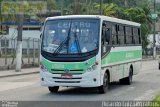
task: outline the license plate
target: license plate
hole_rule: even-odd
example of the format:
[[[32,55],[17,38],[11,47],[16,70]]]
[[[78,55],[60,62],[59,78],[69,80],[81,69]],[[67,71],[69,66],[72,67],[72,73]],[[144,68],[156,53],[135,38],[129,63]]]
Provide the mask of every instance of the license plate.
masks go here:
[[[62,73],[61,78],[70,79],[72,78],[72,74],[63,74]]]

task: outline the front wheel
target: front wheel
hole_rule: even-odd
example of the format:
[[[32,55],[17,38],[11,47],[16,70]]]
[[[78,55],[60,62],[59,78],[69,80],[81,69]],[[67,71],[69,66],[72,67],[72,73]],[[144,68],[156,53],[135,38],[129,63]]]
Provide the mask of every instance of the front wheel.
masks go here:
[[[99,93],[102,94],[106,93],[106,92],[108,89],[109,82],[108,78],[108,74],[106,73],[105,72],[103,79],[103,85],[99,86],[98,89]]]
[[[59,88],[59,86],[55,86],[53,87],[48,87],[49,91],[52,93],[57,93]]]

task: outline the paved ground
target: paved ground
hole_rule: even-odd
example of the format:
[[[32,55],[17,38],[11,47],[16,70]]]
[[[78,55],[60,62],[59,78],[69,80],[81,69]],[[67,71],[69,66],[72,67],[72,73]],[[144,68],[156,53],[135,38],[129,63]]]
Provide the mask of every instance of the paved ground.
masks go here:
[[[25,101],[130,101],[128,100],[135,101],[150,101],[154,96],[160,92],[160,70],[158,70],[158,61],[144,61],[142,66],[142,70],[138,75],[134,76],[134,81],[132,85],[119,85],[119,83],[112,83],[110,86],[109,91],[105,94],[97,94],[95,89],[85,88],[61,88],[58,94],[51,94],[46,87],[44,87],[40,86],[39,79],[39,74],[24,75],[11,77],[1,78],[0,79],[0,100],[4,100]]]
[[[29,74],[34,74],[39,72],[39,68],[38,67],[35,67],[35,68],[27,68],[27,69],[22,69],[21,72],[15,72],[15,70],[5,70],[5,71],[0,71],[0,78],[4,78],[4,77],[13,77],[13,76],[20,76],[20,75],[29,75]],[[14,77],[17,78],[17,77]],[[18,78],[19,78],[19,77]]]

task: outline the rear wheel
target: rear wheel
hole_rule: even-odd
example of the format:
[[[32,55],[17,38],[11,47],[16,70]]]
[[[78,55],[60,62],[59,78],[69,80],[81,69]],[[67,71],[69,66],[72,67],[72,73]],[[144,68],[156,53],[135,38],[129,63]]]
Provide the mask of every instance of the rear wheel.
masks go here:
[[[132,83],[133,75],[133,69],[131,67],[129,70],[129,76],[120,80],[120,84],[129,85],[133,84]]]
[[[98,89],[99,93],[103,94],[106,93],[106,92],[108,89],[109,82],[108,78],[108,74],[106,73],[105,72],[103,79],[103,85],[98,87]]]
[[[52,93],[57,93],[59,88],[59,86],[55,86],[53,87],[48,87],[49,91]]]

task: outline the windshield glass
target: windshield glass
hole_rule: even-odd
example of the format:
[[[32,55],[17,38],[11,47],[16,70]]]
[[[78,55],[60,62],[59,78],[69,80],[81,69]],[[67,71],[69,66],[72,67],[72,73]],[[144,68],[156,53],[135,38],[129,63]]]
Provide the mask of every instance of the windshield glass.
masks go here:
[[[50,20],[46,22],[43,35],[42,50],[50,53],[67,54],[76,54],[89,52],[97,49],[98,47],[99,24],[99,20],[97,19],[73,19],[69,20],[65,19],[61,20]]]

